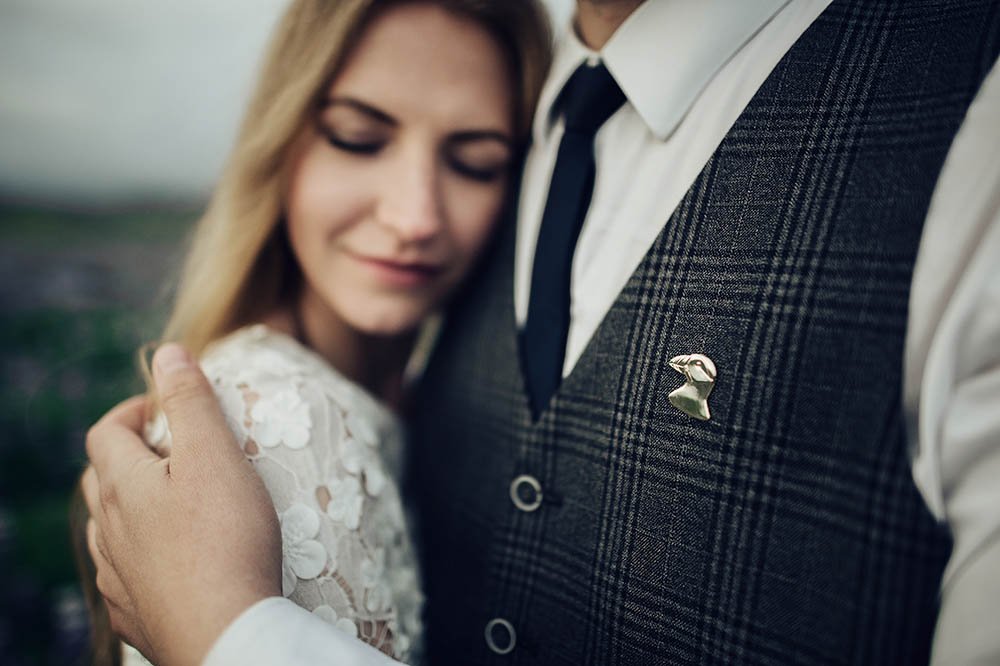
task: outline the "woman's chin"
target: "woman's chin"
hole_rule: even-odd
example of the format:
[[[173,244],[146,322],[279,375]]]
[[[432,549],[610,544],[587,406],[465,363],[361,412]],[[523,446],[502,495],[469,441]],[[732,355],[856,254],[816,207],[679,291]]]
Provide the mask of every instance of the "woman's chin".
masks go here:
[[[351,325],[360,332],[368,336],[389,338],[407,335],[414,332],[429,313],[422,310],[418,312],[391,312],[374,316],[352,317]]]

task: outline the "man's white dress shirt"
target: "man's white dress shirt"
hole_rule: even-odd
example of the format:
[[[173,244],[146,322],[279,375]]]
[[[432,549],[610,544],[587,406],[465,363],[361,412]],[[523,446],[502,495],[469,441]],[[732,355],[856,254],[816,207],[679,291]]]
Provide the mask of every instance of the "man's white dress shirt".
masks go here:
[[[602,60],[627,96],[628,102],[606,122],[595,138],[596,177],[592,201],[577,244],[571,276],[571,316],[563,374],[569,374],[598,325],[691,184],[771,70],[831,0],[704,0],[695,3],[651,0],[639,6],[598,54],[589,50],[569,30],[565,31],[540,101],[522,184],[515,265],[515,310],[520,326],[526,319],[534,249],[563,123],[549,112],[563,84],[583,60]],[[930,207],[915,268],[907,333],[904,390],[918,488],[935,516],[949,523],[955,544],[942,585],[942,608],[933,646],[935,663],[1000,663],[1000,633],[994,628],[1000,613],[1000,158],[1000,67],[995,66],[969,111],[947,158]],[[268,599],[245,611],[220,637],[204,662],[207,666],[271,664],[393,664],[380,653],[285,600]]]

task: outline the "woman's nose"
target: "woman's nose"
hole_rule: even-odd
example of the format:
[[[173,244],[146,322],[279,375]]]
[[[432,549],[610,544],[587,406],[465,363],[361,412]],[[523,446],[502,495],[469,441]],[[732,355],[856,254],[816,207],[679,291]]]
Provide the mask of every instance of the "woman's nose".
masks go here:
[[[392,228],[400,239],[407,242],[419,242],[432,238],[441,230],[443,219],[441,188],[435,157],[420,151],[413,151],[405,159],[401,159],[399,167],[386,184],[380,207],[379,217],[382,223]]]

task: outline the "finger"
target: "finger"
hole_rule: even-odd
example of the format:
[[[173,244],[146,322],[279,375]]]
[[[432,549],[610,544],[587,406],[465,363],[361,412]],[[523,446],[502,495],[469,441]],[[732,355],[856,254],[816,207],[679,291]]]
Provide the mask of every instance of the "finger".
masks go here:
[[[97,569],[96,580],[96,588],[110,611],[114,610],[123,611],[129,607],[129,601],[126,595],[124,587],[114,570],[105,560]]]
[[[99,537],[99,532],[97,524],[93,518],[88,520],[86,527],[86,536],[88,549],[95,567],[98,570],[110,568],[110,564],[108,561],[106,551]]]
[[[87,546],[96,571],[95,583],[96,587],[109,609],[123,610],[129,607],[129,598],[116,570],[107,557],[107,551],[100,532],[95,522],[91,519],[87,525]]]
[[[143,416],[145,401],[143,397],[136,397],[124,402],[107,414],[87,432],[86,447],[87,453],[99,478],[114,478],[116,473],[133,467],[137,462],[146,461],[156,462],[160,459],[145,443],[141,434],[144,420]]]
[[[147,400],[145,395],[136,395],[122,402],[110,410],[99,420],[97,424],[112,422],[140,434],[146,422],[145,409]]]
[[[91,519],[87,524],[86,534],[88,550],[96,572],[94,583],[107,612],[109,618],[118,618],[119,627],[123,625],[122,619],[127,616],[127,612],[130,607],[129,600],[124,587],[106,556],[106,549],[95,522]],[[112,627],[116,621],[112,619]]]
[[[104,520],[104,513],[102,504],[100,500],[100,484],[94,467],[91,465],[86,468],[80,480],[80,487],[90,515],[87,525],[87,529],[90,530],[90,523]]]
[[[115,607],[107,603],[108,617],[111,630],[115,634],[123,641],[137,650],[142,654],[150,658],[154,657],[144,636],[139,631],[134,630],[130,621],[131,616],[126,610]],[[125,661],[131,663],[131,659],[126,658]]]
[[[96,571],[96,582],[97,590],[110,606],[121,607],[126,601],[124,589],[115,572],[114,568],[107,557],[105,547],[95,521],[91,519],[87,525],[87,541],[88,549]]]
[[[215,394],[201,370],[181,346],[168,343],[159,348],[153,358],[153,372],[160,404],[167,418],[172,436],[171,455],[171,472],[182,469],[186,462],[192,462],[196,466],[219,455],[243,458],[222,412]]]

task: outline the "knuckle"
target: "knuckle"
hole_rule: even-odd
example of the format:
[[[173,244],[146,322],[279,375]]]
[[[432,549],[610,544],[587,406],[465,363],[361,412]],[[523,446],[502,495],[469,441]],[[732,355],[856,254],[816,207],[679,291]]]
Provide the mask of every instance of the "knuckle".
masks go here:
[[[104,599],[109,603],[113,602],[111,595],[113,591],[113,587],[103,567],[98,566],[95,581],[95,583],[97,590]]]
[[[186,371],[177,371],[170,384],[164,391],[161,396],[164,407],[174,404],[185,403],[205,398],[208,388],[201,374],[193,369]]]
[[[88,466],[85,470],[80,479],[79,486],[80,490],[90,516],[93,516],[95,512],[95,500],[99,499],[94,495],[100,485],[97,479],[93,466]]]
[[[108,617],[110,626],[113,633],[121,637],[128,642],[132,643],[125,634],[127,630],[122,613],[117,610],[112,604],[106,604],[108,609]]]
[[[106,604],[108,611],[108,620],[112,632],[125,642],[144,653],[148,653],[145,643],[138,632],[129,624],[127,613],[121,609],[111,604]]]
[[[101,423],[99,422],[90,427],[87,432],[85,438],[85,449],[89,459],[93,460],[95,447],[96,449],[99,443],[101,432]]]
[[[98,561],[97,556],[99,553],[97,541],[97,529],[96,524],[93,518],[89,518],[86,527],[86,537],[88,549],[90,551],[92,559],[95,563]]]
[[[102,508],[107,509],[116,505],[118,498],[118,493],[113,483],[107,482],[101,484],[99,490],[99,500]]]

